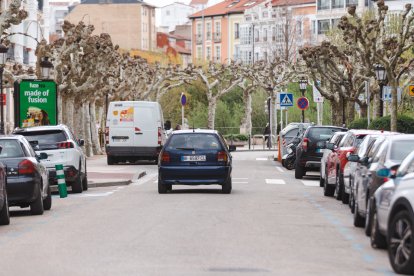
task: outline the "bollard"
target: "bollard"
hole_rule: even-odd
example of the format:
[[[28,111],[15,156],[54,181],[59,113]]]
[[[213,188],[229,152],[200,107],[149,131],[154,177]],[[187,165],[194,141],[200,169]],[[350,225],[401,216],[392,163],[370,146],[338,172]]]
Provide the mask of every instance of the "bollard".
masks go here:
[[[278,135],[278,161],[280,162],[282,161],[281,148],[280,138]]]
[[[55,165],[57,181],[58,183],[58,189],[60,197],[60,198],[64,198],[67,197],[67,188],[65,180],[64,170],[63,169],[63,165],[59,164],[57,165]]]

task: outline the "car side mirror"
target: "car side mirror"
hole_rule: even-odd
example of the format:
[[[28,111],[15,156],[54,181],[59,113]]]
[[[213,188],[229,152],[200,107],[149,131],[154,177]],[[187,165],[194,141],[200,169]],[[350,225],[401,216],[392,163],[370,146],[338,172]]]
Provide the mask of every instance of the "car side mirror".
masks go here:
[[[78,139],[78,142],[79,146],[82,146],[80,147],[84,146],[85,143],[83,139]]]
[[[348,161],[353,162],[359,162],[360,160],[359,156],[357,155],[352,154],[347,157]]]
[[[41,152],[38,157],[40,160],[43,160],[48,158],[48,154],[44,152]]]
[[[236,146],[234,145],[229,145],[229,151],[231,152],[236,151]]]
[[[369,161],[370,161],[369,158],[370,157],[365,157],[361,159],[360,158],[359,163],[360,163],[364,165],[368,165]]]
[[[326,143],[326,144],[325,148],[333,151],[333,150],[337,149],[336,148],[334,143]]]
[[[383,168],[379,170],[378,170],[376,174],[377,174],[377,176],[385,178],[390,177],[391,173],[391,170],[387,168]]]
[[[317,148],[322,149],[323,149],[327,148],[327,144],[326,141],[321,141],[317,142]]]

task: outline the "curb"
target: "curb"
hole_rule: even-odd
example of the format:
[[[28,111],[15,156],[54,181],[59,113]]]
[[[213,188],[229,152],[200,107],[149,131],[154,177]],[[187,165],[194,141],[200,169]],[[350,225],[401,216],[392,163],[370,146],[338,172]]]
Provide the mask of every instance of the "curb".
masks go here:
[[[148,174],[144,171],[135,176],[135,174],[133,180],[114,181],[106,182],[98,182],[96,183],[92,182],[88,182],[88,188],[106,187],[115,186],[122,186],[131,184],[132,182],[141,178]]]

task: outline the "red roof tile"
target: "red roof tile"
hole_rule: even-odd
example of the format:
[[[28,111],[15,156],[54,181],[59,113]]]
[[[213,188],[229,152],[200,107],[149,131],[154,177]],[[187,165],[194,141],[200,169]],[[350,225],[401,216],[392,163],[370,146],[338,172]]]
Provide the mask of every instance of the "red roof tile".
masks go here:
[[[208,3],[208,0],[192,0],[190,4],[191,5],[204,5]]]
[[[273,7],[278,6],[291,6],[295,5],[310,4],[315,4],[316,6],[316,0],[272,0],[272,5]]]
[[[203,16],[206,17],[216,16],[220,15],[224,15],[234,13],[242,13],[247,9],[252,7],[265,1],[263,0],[226,0],[224,1],[219,3],[189,16],[189,18],[198,18]]]

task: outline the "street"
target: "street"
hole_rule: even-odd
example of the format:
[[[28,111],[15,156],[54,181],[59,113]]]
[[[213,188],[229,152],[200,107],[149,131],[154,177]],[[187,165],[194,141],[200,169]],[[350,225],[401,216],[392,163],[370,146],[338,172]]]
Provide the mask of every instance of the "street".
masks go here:
[[[129,185],[93,188],[81,194],[71,194],[63,199],[54,193],[52,210],[41,216],[30,216],[26,209],[11,208],[11,225],[0,228],[0,261],[3,275],[225,275],[388,275],[393,273],[385,250],[373,250],[362,229],[354,228],[348,207],[331,198],[324,197],[316,172],[314,177],[305,176],[303,180],[295,180],[293,171],[287,171],[279,163],[272,160],[274,152],[233,152],[233,190],[231,195],[220,194],[220,186],[187,187],[183,186],[173,187],[173,192],[163,195],[157,194],[157,165],[145,165],[147,175]],[[125,165],[132,175],[141,165]]]

